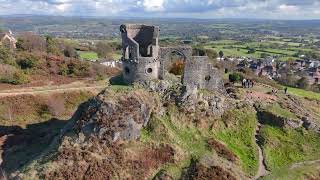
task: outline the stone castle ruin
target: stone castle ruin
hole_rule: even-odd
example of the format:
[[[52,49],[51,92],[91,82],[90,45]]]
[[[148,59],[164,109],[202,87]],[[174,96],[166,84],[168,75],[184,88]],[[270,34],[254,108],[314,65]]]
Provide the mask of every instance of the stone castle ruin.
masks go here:
[[[223,82],[217,70],[213,68],[212,64],[210,64],[207,56],[192,56],[192,47],[190,46],[160,47],[158,42],[159,38],[160,28],[156,26],[152,26],[135,24],[126,24],[120,26],[122,41],[123,55],[122,59],[123,65],[123,76],[124,80],[127,84],[131,84],[135,82],[144,82],[154,80],[164,80],[167,72],[165,65],[169,60],[169,56],[173,53],[176,53],[182,56],[184,60],[184,72],[181,79],[183,85],[195,87],[199,89],[218,90],[223,87]]]

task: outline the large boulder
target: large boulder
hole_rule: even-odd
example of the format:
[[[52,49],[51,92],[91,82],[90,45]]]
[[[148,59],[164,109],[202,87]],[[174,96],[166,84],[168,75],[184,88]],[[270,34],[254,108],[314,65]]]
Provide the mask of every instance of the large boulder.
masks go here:
[[[79,133],[84,134],[85,137],[94,136],[101,140],[107,141],[114,142],[118,140],[133,140],[137,139],[140,135],[140,130],[145,126],[146,126],[150,118],[150,116],[154,106],[154,101],[149,94],[143,91],[138,91],[124,95],[126,94],[116,95],[109,91],[104,91],[96,97],[90,101],[89,101],[87,109],[83,111],[82,115],[77,121],[75,126],[75,130]]]

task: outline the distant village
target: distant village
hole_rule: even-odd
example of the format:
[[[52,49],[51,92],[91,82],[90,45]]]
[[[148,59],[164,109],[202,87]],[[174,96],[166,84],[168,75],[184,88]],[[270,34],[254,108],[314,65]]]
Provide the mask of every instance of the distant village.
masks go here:
[[[252,70],[257,76],[263,76],[275,80],[281,79],[282,75],[292,74],[294,79],[300,79],[304,77],[306,78],[309,85],[320,84],[320,61],[306,58],[302,54],[301,59],[290,61],[279,61],[275,58],[271,57],[264,58],[259,60],[245,57],[239,58],[217,58],[217,61],[227,61],[235,63],[238,70],[248,68]]]

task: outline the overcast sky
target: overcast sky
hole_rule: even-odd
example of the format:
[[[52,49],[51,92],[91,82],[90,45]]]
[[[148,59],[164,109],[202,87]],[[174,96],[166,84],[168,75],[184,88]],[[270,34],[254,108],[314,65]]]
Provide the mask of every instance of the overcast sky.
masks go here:
[[[251,18],[274,19],[320,19],[320,0],[0,0],[0,15],[21,14],[37,14],[54,15],[77,16],[111,16],[148,17],[173,17],[196,18],[212,19],[223,18]]]

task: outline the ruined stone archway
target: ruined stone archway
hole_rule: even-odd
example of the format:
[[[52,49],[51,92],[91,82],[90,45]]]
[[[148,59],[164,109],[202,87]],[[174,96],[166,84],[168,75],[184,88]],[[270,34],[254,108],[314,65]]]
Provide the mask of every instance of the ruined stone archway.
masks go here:
[[[165,74],[168,70],[168,63],[169,65],[176,62],[170,62],[170,57],[173,53],[174,54],[181,56],[181,58],[183,65],[183,73],[181,73],[181,75],[182,77],[184,73],[184,67],[186,63],[190,58],[192,55],[192,47],[188,46],[179,46],[177,47],[161,47],[159,53],[160,64],[159,79],[164,79]]]
[[[164,62],[163,61],[164,65],[165,71],[176,76],[182,76],[184,72],[186,58],[185,55],[177,51],[172,51],[171,53],[167,54],[167,55]]]

